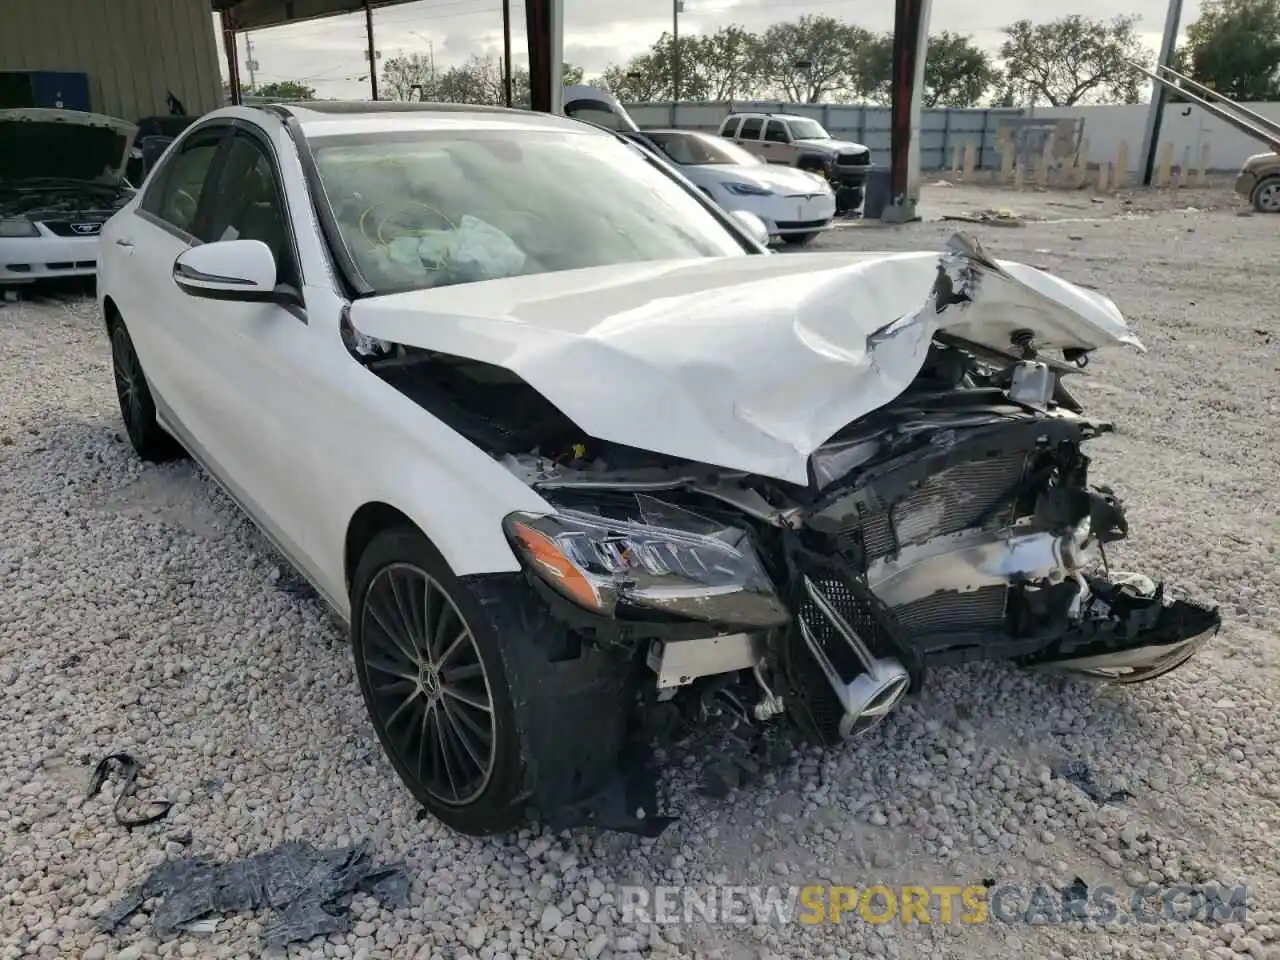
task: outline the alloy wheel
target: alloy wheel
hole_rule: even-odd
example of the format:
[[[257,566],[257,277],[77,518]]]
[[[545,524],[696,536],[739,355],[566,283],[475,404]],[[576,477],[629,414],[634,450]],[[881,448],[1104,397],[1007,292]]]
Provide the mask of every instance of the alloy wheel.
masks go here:
[[[452,600],[435,579],[413,564],[395,563],[380,570],[370,582],[365,596],[361,625],[365,666],[372,712],[399,761],[437,801],[460,807],[474,801],[486,789],[493,773],[495,754],[494,702],[488,676],[472,632]]]
[[[117,325],[113,333],[113,368],[116,387],[123,419],[131,438],[136,442],[140,439],[144,409],[145,383],[139,362],[127,332],[122,325]]]
[[[1280,212],[1280,180],[1274,180],[1259,187],[1256,200],[1259,209],[1268,212]]]

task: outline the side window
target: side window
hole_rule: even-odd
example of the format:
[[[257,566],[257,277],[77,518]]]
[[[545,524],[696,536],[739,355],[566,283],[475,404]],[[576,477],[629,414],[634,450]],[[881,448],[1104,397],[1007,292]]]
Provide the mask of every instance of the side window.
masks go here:
[[[720,136],[731,139],[735,137],[736,130],[739,124],[740,118],[735,116],[727,118],[723,124],[720,132]]]
[[[773,120],[769,120],[766,126],[763,139],[767,141],[782,143],[790,143],[790,138],[787,130],[783,121]]]
[[[756,117],[751,117],[744,119],[738,134],[738,139],[745,139],[754,140],[759,138],[763,124],[762,118]]]
[[[285,207],[271,160],[264,147],[252,136],[238,131],[233,140],[210,206],[208,236],[210,242],[240,239],[262,240],[272,252],[277,264],[277,282],[301,286],[289,233]]]
[[[140,207],[186,233],[195,235],[197,213],[211,166],[226,130],[215,130],[195,136],[180,147],[155,174]]]

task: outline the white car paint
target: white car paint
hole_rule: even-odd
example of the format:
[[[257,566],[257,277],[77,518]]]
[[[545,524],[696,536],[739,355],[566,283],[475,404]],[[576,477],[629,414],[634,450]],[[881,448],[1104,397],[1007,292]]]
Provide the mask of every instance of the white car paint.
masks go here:
[[[484,284],[438,288],[355,302],[351,315],[354,326],[369,337],[453,353],[513,370],[592,436],[643,449],[805,484],[809,455],[843,426],[894,400],[919,373],[932,335],[941,328],[996,349],[1008,349],[1010,333],[1025,325],[1045,331],[1039,347],[1089,349],[1123,343],[1141,347],[1112,303],[1042,271],[1006,260],[982,280],[985,295],[975,304],[939,313],[923,303],[938,273],[938,255],[928,252],[844,253],[644,264],[505,279]]]
[[[700,132],[663,130],[642,133],[691,181],[727,210],[752,212],[764,221],[771,237],[816,233],[829,229],[836,210],[835,194],[822,177],[797,168],[768,164],[729,141]],[[707,156],[722,154],[726,163],[695,162]]]
[[[1051,331],[1045,345],[1094,346],[1135,341],[1112,304],[1032,268],[1006,263],[985,273],[974,286],[996,297],[938,312],[926,301],[938,271],[934,253],[735,256],[550,272],[349,301],[334,270],[299,153],[278,114],[233,106],[209,114],[185,132],[167,156],[177,157],[184,142],[228,121],[245,124],[267,140],[276,158],[295,241],[304,311],[273,303],[206,300],[183,292],[172,278],[175,260],[198,241],[164,228],[140,209],[144,191],[112,219],[103,232],[98,291],[106,312],[116,311],[126,322],[166,427],[175,434],[343,615],[349,615],[343,545],[354,514],[368,503],[390,504],[419,525],[458,575],[521,569],[500,525],[510,511],[549,512],[552,508],[514,473],[359,364],[342,340],[344,316],[363,334],[494,362],[523,376],[597,437],[804,483],[806,454],[846,422],[893,399],[919,370],[927,337],[939,326],[952,326],[979,340],[1004,341],[1003,309],[1025,310]],[[320,114],[295,110],[303,134],[340,133],[571,124],[564,118],[447,113]],[[234,257],[204,249],[200,262],[234,270]]]
[[[0,209],[0,283],[13,284],[70,277],[91,276],[95,273],[98,256],[98,222],[75,217],[51,219],[6,218]],[[99,127],[112,130],[122,137],[123,146],[116,166],[93,172],[106,180],[123,178],[137,126],[115,117],[80,111],[48,108],[0,109],[0,123],[66,124],[70,126]],[[94,230],[86,235],[61,236],[55,229]],[[0,174],[0,190],[5,185]]]

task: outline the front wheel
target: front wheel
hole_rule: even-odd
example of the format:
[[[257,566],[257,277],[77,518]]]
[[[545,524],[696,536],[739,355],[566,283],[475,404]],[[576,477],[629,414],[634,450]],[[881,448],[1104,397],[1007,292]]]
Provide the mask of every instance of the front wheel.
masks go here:
[[[361,692],[379,740],[395,770],[419,802],[441,821],[459,832],[477,836],[506,831],[518,825],[525,813],[517,801],[521,793],[521,745],[503,655],[490,620],[426,539],[414,529],[403,528],[384,531],[374,539],[359,562],[352,586],[351,640]]]
[[[1255,187],[1251,196],[1251,202],[1255,210],[1262,213],[1280,213],[1280,175],[1275,175],[1262,179]]]

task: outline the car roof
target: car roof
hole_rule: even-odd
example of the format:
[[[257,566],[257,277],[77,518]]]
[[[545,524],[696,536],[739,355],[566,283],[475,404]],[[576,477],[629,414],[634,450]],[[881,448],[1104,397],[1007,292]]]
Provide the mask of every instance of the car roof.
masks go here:
[[[424,130],[503,129],[510,130],[556,130],[596,135],[603,133],[598,128],[572,118],[520,109],[463,104],[393,101],[285,101],[249,108],[296,120],[306,138],[353,134]]]
[[[744,117],[756,117],[783,120],[792,120],[807,119],[799,115],[761,111],[735,111],[724,118],[727,120]]]

